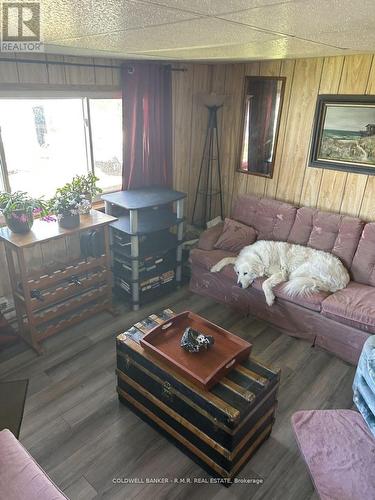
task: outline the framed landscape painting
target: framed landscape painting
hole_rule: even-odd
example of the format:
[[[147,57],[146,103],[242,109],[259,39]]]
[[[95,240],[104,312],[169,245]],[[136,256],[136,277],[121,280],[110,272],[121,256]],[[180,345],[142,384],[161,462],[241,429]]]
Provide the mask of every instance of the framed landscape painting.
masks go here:
[[[375,175],[375,96],[361,95],[319,95],[316,107],[310,155],[310,166]]]

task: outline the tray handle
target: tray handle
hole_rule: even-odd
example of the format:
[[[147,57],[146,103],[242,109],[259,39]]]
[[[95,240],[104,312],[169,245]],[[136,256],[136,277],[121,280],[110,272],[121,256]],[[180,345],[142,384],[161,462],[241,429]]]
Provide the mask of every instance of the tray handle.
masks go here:
[[[162,331],[164,331],[168,329],[175,324],[176,320],[177,321],[183,316],[187,314],[188,314],[188,312],[184,312],[176,315],[169,319],[165,320],[165,322],[160,325]]]

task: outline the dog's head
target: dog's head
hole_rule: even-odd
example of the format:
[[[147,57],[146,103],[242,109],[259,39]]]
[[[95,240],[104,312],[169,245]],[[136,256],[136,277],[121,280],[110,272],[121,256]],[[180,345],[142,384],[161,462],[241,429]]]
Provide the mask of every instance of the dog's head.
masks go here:
[[[237,283],[243,288],[248,288],[253,282],[256,278],[264,275],[264,267],[260,261],[252,256],[247,256],[247,258],[238,258],[234,266],[234,269],[237,275]]]

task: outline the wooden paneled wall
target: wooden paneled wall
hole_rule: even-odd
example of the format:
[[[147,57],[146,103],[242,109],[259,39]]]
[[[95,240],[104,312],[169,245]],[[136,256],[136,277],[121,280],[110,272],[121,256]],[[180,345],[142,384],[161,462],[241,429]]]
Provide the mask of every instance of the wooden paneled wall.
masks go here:
[[[367,220],[375,219],[375,177],[308,167],[308,155],[316,98],[319,93],[375,94],[375,63],[373,54],[350,56],[227,64],[173,64],[187,70],[173,73],[174,184],[176,188],[188,192],[187,216],[191,216],[207,121],[207,111],[200,101],[200,94],[213,91],[227,95],[225,107],[219,113],[220,140],[225,214],[230,214],[233,200],[242,193],[253,193],[291,202],[359,216]],[[243,84],[245,75],[286,76],[286,85],[273,180],[236,172],[241,126],[241,115]],[[28,85],[39,84],[61,85],[71,89],[73,85],[119,86],[119,70],[115,68],[101,68],[94,65],[108,64],[108,59],[70,57],[66,56],[36,55],[46,60],[41,64],[29,64],[20,62],[0,62],[0,84]],[[47,263],[57,253],[46,248],[37,251],[38,255],[30,255],[29,265],[37,267],[40,261]],[[66,242],[58,251],[61,255],[77,251],[77,242]],[[52,65],[53,61],[91,63],[94,67],[83,67]],[[0,296],[10,291],[6,273],[2,272],[0,280]],[[5,270],[3,251],[0,247],[0,267]],[[111,61],[114,67],[118,61]]]
[[[199,93],[212,91],[227,94],[227,102],[220,114],[220,142],[222,162],[225,213],[230,214],[232,202],[239,194],[250,193],[323,209],[362,217],[367,220],[375,220],[375,176],[370,176],[308,167],[308,156],[317,94],[375,94],[375,60],[372,54],[341,57],[314,58],[293,60],[253,62],[245,64],[218,64],[214,65],[194,64],[180,64],[188,71],[173,73],[174,93],[174,149],[175,187],[189,193],[188,214],[191,215],[197,181],[197,174],[202,153],[204,133],[207,122],[207,111],[199,102]],[[286,89],[282,113],[273,179],[269,179],[237,172],[236,168],[241,130],[241,112],[243,84],[245,75],[286,76]]]
[[[9,62],[0,61],[0,91],[1,89],[1,84],[14,84],[15,88],[19,85],[47,84],[67,86],[70,88],[75,85],[106,86],[114,86],[118,87],[120,84],[120,71],[116,66],[118,66],[118,61],[109,59],[38,54],[33,55],[27,54],[23,54],[9,55],[5,53],[1,53],[0,58],[10,58]],[[92,65],[91,67],[85,66],[74,66],[53,64],[54,62],[65,63],[75,63],[88,64]],[[23,62],[25,59],[43,61],[41,64],[37,63],[32,64]],[[98,65],[114,66],[110,68],[103,68]]]
[[[9,90],[9,83],[16,89],[20,86],[24,87],[37,88],[37,84],[43,84],[43,88],[49,85],[61,90],[84,86],[89,86],[93,88],[118,88],[120,84],[120,72],[117,61],[103,58],[90,58],[44,55],[45,54],[29,55],[20,54],[16,56],[17,61],[0,61],[0,91],[2,87]],[[79,242],[77,237],[65,238],[52,243],[47,243],[29,250],[27,261],[30,270],[50,263],[55,260],[62,260],[79,255]],[[0,296],[9,295],[10,287],[3,246],[0,242]],[[93,66],[72,66],[51,64],[56,61],[89,64]],[[25,59],[34,59],[46,61],[40,64],[32,64],[21,61]],[[98,65],[107,65],[113,67],[103,68]],[[8,57],[3,52],[1,58]],[[8,59],[15,59],[12,54]]]

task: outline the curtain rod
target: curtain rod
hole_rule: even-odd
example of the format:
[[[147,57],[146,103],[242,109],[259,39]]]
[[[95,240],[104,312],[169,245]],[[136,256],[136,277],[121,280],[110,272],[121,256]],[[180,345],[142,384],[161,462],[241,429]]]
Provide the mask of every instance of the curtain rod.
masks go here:
[[[0,62],[11,62],[33,64],[45,64],[69,66],[89,67],[104,68],[116,68],[120,69],[122,65],[91,64],[87,63],[80,63],[59,61],[41,60],[35,60],[37,59],[29,60],[31,59],[1,58],[0,56]],[[188,70],[185,68],[176,68],[170,67],[171,71],[180,71],[184,72]]]

